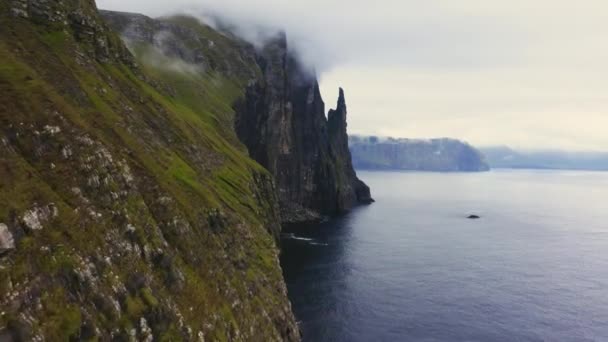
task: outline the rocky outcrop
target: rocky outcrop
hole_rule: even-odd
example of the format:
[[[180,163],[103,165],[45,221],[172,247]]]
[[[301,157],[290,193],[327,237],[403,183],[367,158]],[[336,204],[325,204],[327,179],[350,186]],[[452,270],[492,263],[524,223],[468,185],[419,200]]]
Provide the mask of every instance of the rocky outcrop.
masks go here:
[[[358,179],[352,166],[346,131],[346,108],[343,91],[341,89],[337,109],[330,111],[328,120],[325,115],[325,105],[321,96],[318,83],[312,71],[305,69],[289,51],[285,35],[281,34],[265,46],[258,56],[258,63],[264,79],[253,80],[248,87],[245,98],[235,105],[236,113],[235,125],[237,134],[248,149],[251,156],[274,175],[278,190],[283,222],[293,222],[319,219],[323,215],[332,215],[349,210],[356,204],[372,202],[368,187]]]
[[[345,177],[340,177],[337,181],[343,183],[338,186],[338,189],[343,189],[339,194],[338,198],[342,208],[355,205],[357,203],[369,203],[373,202],[370,192],[370,188],[362,181],[358,179],[352,163],[352,159],[349,147],[347,128],[347,112],[345,96],[342,88],[340,88],[337,106],[335,110],[330,110],[328,116],[328,126],[331,150],[335,156],[337,173]]]
[[[10,5],[10,13],[13,17],[25,19],[54,30],[61,29],[69,29],[74,31],[74,38],[78,40],[81,48],[87,50],[88,54],[101,61],[119,60],[124,63],[131,64],[132,60],[130,53],[115,35],[109,34],[104,21],[99,17],[96,5],[94,0],[75,1],[71,0],[60,1],[54,0],[6,0]]]
[[[44,226],[49,220],[58,216],[58,210],[52,202],[51,204],[44,206],[36,206],[26,211],[21,218],[21,223],[24,228],[30,231],[41,230]]]
[[[414,139],[404,139],[352,136],[350,140],[350,148],[356,169],[379,170],[404,170],[450,172],[477,172],[488,171],[489,167],[483,154],[469,144],[453,139],[432,139],[428,140]]]
[[[5,253],[9,252],[15,248],[15,244],[13,235],[6,224],[2,223],[0,223],[0,256]]]

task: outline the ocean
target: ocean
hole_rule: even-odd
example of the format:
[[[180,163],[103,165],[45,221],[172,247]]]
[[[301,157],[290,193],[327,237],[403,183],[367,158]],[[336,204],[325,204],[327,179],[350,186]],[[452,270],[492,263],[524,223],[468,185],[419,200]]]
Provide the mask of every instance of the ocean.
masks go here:
[[[306,341],[608,341],[608,173],[573,171],[497,170],[485,173],[360,172],[358,176],[370,185],[376,204],[355,209],[351,213],[319,225],[291,227],[284,232],[281,262],[293,308]],[[479,220],[467,219],[468,215],[479,215]]]

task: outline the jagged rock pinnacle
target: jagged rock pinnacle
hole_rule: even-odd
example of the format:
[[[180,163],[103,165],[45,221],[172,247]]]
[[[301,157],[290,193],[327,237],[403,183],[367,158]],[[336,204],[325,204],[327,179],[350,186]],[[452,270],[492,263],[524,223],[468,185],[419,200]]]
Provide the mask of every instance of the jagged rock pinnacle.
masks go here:
[[[340,87],[339,89],[339,93],[337,109],[339,111],[342,109],[346,110],[346,105],[344,92],[343,88]]]
[[[343,88],[339,87],[339,94],[336,109],[331,109],[328,114],[328,120],[330,135],[339,134],[346,135],[346,127],[347,125],[346,120],[347,110],[344,92]]]
[[[268,47],[257,57],[265,79],[256,87],[249,87],[245,101],[236,105],[236,130],[239,137],[248,148],[251,156],[274,175],[277,184],[283,222],[290,223],[316,219],[324,215],[334,215],[348,210],[360,203],[370,203],[369,189],[358,179],[352,166],[348,143],[346,116],[347,111],[344,90],[340,87],[337,106],[327,113],[320,93],[317,77],[289,51]]]

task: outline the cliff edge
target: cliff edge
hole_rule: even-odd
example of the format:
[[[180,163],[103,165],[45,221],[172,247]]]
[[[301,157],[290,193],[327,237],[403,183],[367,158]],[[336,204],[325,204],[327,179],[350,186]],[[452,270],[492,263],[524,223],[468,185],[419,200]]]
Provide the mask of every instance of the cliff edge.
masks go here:
[[[252,80],[247,89],[245,98],[235,106],[236,112],[235,127],[239,137],[247,147],[251,156],[274,175],[277,186],[283,222],[288,223],[320,219],[324,215],[334,215],[349,210],[358,204],[372,202],[369,187],[358,179],[352,165],[346,130],[346,107],[344,93],[340,88],[337,108],[325,116],[325,107],[314,72],[305,68],[289,51],[285,35],[281,34],[258,53],[257,60],[263,78]]]

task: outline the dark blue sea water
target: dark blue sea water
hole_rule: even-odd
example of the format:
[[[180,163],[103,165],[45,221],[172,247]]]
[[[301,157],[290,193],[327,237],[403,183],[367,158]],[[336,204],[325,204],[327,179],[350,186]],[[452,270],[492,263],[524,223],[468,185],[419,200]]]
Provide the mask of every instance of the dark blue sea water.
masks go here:
[[[359,174],[371,187],[377,203],[368,207],[362,207],[339,219],[314,227],[293,228],[283,239],[284,247],[282,262],[291,300],[306,341],[608,341],[608,173],[594,172],[505,170],[481,174],[392,173],[376,172]],[[470,214],[480,214],[481,220],[465,219]]]

